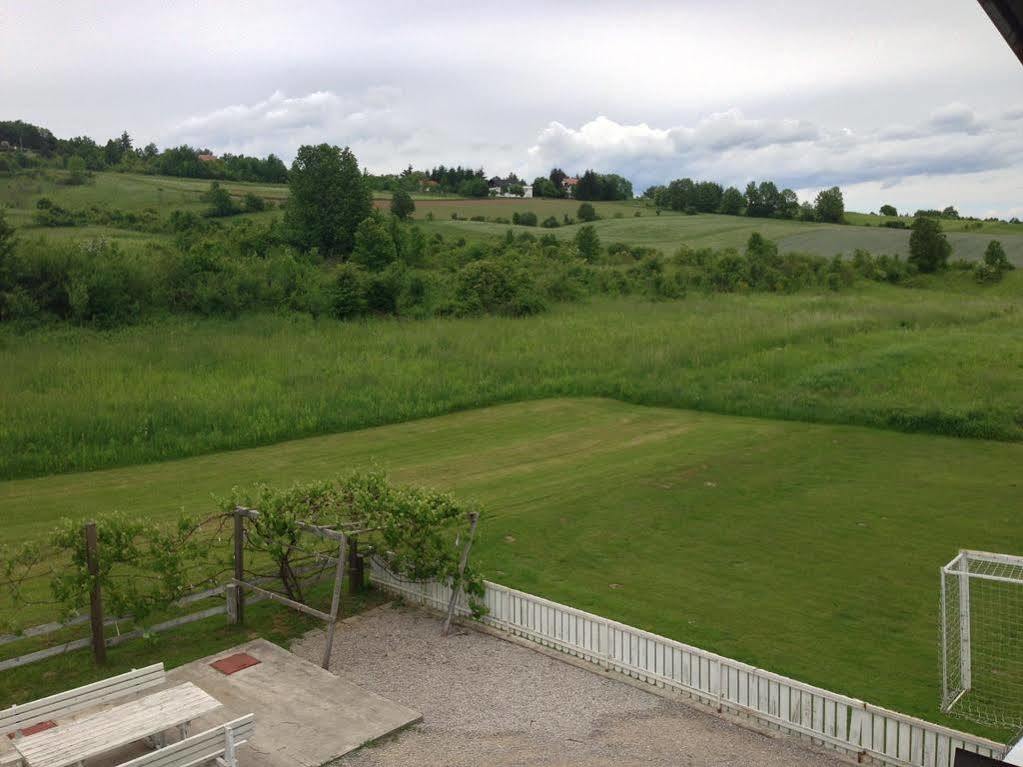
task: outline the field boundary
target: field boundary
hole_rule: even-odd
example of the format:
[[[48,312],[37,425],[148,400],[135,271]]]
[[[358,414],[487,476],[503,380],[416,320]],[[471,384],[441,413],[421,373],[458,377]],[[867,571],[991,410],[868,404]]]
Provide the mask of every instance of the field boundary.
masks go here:
[[[587,612],[488,581],[483,600],[489,612],[480,621],[487,626],[650,685],[674,691],[716,708],[719,712],[742,716],[761,726],[810,739],[814,743],[859,760],[900,767],[952,767],[956,748],[999,759],[1007,752],[1004,744],[938,725],[792,679]],[[431,609],[446,610],[452,590],[443,583],[406,581],[392,573],[376,558],[371,558],[370,576],[375,585]],[[461,616],[471,615],[463,595],[456,609]]]

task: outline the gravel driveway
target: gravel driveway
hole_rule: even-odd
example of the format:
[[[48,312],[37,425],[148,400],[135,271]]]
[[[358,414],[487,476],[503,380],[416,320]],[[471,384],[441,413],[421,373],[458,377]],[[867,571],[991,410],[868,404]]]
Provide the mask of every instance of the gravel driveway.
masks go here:
[[[846,763],[783,738],[767,737],[694,708],[579,668],[518,645],[473,630],[459,629],[446,639],[440,636],[440,620],[416,608],[385,605],[339,625],[330,669],[365,688],[422,712],[424,722],[339,760],[336,764],[354,767],[418,765],[485,765],[614,766],[628,765],[716,767],[727,765],[753,765],[768,767],[835,767]],[[318,664],[321,660],[324,632],[315,630],[294,645],[292,651]]]

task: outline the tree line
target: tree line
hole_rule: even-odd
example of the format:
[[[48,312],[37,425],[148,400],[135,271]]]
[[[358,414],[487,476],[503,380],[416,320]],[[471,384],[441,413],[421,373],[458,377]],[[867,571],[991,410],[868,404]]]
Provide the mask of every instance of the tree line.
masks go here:
[[[675,179],[666,185],[648,187],[643,196],[652,200],[658,208],[690,213],[718,213],[728,215],[835,223],[844,223],[844,200],[840,188],[836,186],[819,192],[813,202],[800,201],[795,191],[789,188],[779,189],[773,181],[749,182],[744,192],[733,186],[726,187],[714,181],[695,181],[690,178]]]
[[[61,140],[47,129],[18,120],[0,122],[0,142],[6,142],[6,151],[0,154],[0,172],[9,172],[16,169],[44,166],[63,168],[71,172],[74,184],[85,182],[87,172],[111,170],[191,178],[272,183],[285,183],[288,179],[288,168],[282,160],[272,153],[264,158],[231,154],[216,157],[209,149],[182,145],[161,150],[153,142],[139,147],[127,131],[101,145],[86,135]]]

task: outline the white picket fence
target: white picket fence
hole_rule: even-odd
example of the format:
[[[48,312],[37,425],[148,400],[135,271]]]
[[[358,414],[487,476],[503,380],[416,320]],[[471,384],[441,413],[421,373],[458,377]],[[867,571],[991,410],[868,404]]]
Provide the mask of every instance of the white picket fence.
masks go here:
[[[810,685],[552,601],[486,581],[485,602],[490,612],[481,620],[486,625],[656,686],[672,689],[727,712],[744,716],[763,726],[812,739],[815,743],[876,764],[918,767],[952,767],[956,747],[1000,759],[1007,750],[1003,744],[937,725]],[[407,582],[395,576],[376,560],[371,561],[371,579],[380,587],[431,608],[446,609],[451,593],[446,585],[435,582]],[[458,613],[470,614],[463,598]]]

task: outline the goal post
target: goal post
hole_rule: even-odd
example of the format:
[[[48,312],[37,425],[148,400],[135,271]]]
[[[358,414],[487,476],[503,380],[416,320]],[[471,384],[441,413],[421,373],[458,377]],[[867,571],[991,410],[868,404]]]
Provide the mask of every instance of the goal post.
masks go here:
[[[1016,729],[1023,728],[1023,557],[964,549],[940,570],[941,617],[942,711],[980,723]]]

